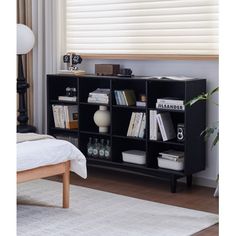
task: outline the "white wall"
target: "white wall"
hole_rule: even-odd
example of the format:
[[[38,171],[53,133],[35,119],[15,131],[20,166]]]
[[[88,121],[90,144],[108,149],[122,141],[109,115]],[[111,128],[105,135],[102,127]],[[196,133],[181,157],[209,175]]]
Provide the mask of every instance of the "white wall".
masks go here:
[[[159,61],[141,61],[119,60],[84,60],[79,68],[84,70],[88,73],[94,73],[95,64],[107,64],[120,64],[122,68],[131,68],[134,75],[172,75],[179,76],[181,75],[207,79],[207,91],[214,89],[218,84],[218,61],[165,61],[167,60]],[[212,138],[207,143],[207,155],[206,170],[203,171],[195,175],[195,182],[201,185],[211,186],[215,186],[217,175],[219,171],[218,162],[218,146],[211,149],[211,144]],[[209,125],[218,120],[218,106],[214,105],[212,102],[208,102],[207,107],[207,124]],[[218,103],[218,95],[214,95],[214,101]]]

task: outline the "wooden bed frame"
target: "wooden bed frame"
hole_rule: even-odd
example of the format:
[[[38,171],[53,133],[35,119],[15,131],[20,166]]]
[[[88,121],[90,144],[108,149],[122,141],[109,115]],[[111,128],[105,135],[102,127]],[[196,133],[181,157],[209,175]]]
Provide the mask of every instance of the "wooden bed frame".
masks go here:
[[[50,165],[22,171],[17,172],[17,183],[20,183],[32,180],[48,177],[62,174],[63,178],[63,208],[69,208],[69,199],[70,171],[70,160],[65,162],[53,165]]]

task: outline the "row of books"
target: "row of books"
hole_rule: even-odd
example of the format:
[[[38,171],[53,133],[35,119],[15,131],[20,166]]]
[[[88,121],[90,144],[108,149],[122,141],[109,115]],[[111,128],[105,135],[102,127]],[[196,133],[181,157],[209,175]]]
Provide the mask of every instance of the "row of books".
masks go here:
[[[88,103],[98,103],[109,104],[110,90],[111,89],[103,88],[97,88],[97,89],[89,93],[88,99]]]
[[[131,106],[136,104],[136,97],[134,91],[129,89],[124,89],[126,90],[114,90],[115,100],[116,100],[116,104],[119,105]]]
[[[60,135],[55,135],[55,138],[62,140],[68,141],[69,142],[76,146],[78,149],[78,138],[70,136]]]
[[[129,125],[128,127],[127,136],[133,137],[137,137],[142,138],[144,137],[146,125],[146,114],[142,112],[132,112]]]
[[[150,114],[149,118],[150,124],[149,134],[150,140],[160,140],[167,141],[176,138],[176,134],[173,123],[171,117],[170,113],[168,112],[159,113],[155,110],[150,110]]]
[[[184,111],[185,109],[184,101],[182,100],[180,100],[176,98],[158,98],[156,104],[156,108],[160,109],[171,110],[175,110]]]
[[[52,108],[54,121],[55,127],[58,128],[74,129],[78,128],[78,109],[77,105],[58,105],[52,104]]]
[[[160,156],[157,157],[158,165],[159,168],[172,169],[172,170],[183,171],[184,167],[184,153],[185,152],[176,150],[170,149],[159,153]]]

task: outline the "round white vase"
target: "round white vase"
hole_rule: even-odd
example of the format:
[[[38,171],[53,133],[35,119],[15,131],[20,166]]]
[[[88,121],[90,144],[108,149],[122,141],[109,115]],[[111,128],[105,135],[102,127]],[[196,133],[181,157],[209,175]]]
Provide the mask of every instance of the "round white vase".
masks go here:
[[[110,117],[110,112],[108,111],[106,106],[99,106],[99,110],[98,110],[94,113],[94,117],[93,118],[95,123],[99,128],[99,132],[102,133],[106,133],[108,132],[108,128],[110,125],[111,120]]]

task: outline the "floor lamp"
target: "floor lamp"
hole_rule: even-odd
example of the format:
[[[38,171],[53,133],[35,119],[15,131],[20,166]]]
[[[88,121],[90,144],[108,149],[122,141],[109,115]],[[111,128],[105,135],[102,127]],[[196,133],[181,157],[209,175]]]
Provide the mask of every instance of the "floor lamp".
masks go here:
[[[35,40],[34,35],[30,28],[25,25],[21,24],[17,24],[17,47],[18,63],[18,67],[17,88],[17,92],[19,95],[18,99],[19,103],[18,106],[18,110],[19,114],[17,118],[18,122],[17,128],[17,132],[22,133],[32,132],[36,132],[36,128],[34,126],[28,125],[27,102],[26,104],[27,98],[27,88],[29,88],[29,84],[26,81],[24,74],[22,60],[22,55],[27,54],[33,47]]]

